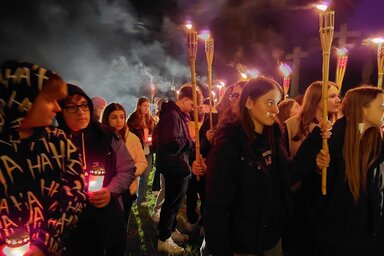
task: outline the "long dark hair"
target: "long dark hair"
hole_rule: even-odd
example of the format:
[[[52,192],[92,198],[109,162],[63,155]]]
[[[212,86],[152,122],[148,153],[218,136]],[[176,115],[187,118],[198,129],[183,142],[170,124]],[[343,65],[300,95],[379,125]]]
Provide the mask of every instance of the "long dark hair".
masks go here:
[[[342,105],[342,110],[347,122],[344,140],[343,150],[343,154],[345,162],[345,167],[346,177],[351,192],[355,202],[359,199],[361,189],[365,191],[367,180],[367,174],[380,155],[382,143],[382,135],[380,127],[374,127],[368,128],[362,135],[358,128],[358,124],[364,122],[364,107],[368,107],[378,94],[382,94],[383,90],[376,87],[368,86],[362,86],[349,90],[345,96]]]
[[[103,112],[102,117],[102,124],[107,125],[105,126],[111,127],[109,124],[109,119],[108,121],[110,114],[114,111],[123,111],[124,115],[124,121],[126,118],[126,112],[123,106],[118,103],[110,103],[110,104],[106,106]],[[126,138],[128,129],[128,127],[125,121],[124,122],[124,127],[119,131],[118,132],[121,136],[124,142],[126,142]]]
[[[239,102],[239,112],[236,119],[240,122],[245,133],[250,141],[253,141],[255,138],[254,130],[255,128],[254,123],[246,106],[246,102],[249,97],[253,101],[254,101],[271,91],[277,89],[282,96],[282,91],[280,86],[277,82],[272,79],[264,77],[257,77],[259,78],[250,79],[245,85],[242,91]],[[274,141],[274,126],[265,126],[264,129],[268,137],[270,144],[273,149]]]
[[[140,130],[146,128],[148,128],[149,134],[152,134],[153,129],[155,123],[153,117],[149,114],[151,113],[147,113],[143,115],[139,109],[139,108],[142,104],[146,102],[150,103],[149,99],[145,97],[141,97],[138,101],[136,107],[136,109],[130,116],[127,123],[130,129],[133,130]]]

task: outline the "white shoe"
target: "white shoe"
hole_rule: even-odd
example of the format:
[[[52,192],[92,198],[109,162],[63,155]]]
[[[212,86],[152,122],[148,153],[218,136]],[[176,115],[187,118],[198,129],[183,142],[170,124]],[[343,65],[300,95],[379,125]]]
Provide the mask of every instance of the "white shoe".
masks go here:
[[[175,230],[171,235],[172,240],[175,242],[179,243],[183,243],[189,240],[189,236],[186,234],[184,234],[180,232],[176,229]]]
[[[151,216],[152,221],[155,223],[159,223],[160,217],[160,213],[153,213]]]
[[[169,254],[179,254],[184,252],[184,248],[181,247],[176,244],[175,243],[172,239],[171,237],[164,241],[164,242],[159,239],[158,242],[157,248],[158,252],[165,252]]]

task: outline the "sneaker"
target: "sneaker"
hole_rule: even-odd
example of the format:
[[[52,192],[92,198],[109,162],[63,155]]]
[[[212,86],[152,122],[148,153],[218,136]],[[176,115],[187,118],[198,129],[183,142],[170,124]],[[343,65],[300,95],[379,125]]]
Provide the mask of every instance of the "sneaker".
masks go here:
[[[186,234],[184,234],[180,232],[176,229],[175,230],[171,235],[171,237],[174,242],[183,243],[189,240],[189,236]]]
[[[158,252],[165,252],[169,254],[180,254],[184,252],[184,248],[181,247],[176,244],[175,243],[172,239],[171,237],[166,240],[167,241],[161,241],[159,238],[157,248]]]
[[[152,213],[151,218],[154,223],[159,223],[160,217],[160,213]]]

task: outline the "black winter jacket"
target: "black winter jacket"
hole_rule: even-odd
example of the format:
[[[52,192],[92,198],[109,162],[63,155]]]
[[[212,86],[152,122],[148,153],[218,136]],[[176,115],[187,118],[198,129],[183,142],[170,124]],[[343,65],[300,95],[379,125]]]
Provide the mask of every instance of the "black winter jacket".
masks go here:
[[[366,192],[361,191],[360,199],[354,203],[345,174],[345,164],[343,156],[343,148],[346,125],[346,120],[343,118],[336,122],[333,128],[333,134],[329,142],[331,161],[327,177],[327,196],[325,197],[318,195],[320,199],[323,203],[320,209],[318,209],[319,215],[315,223],[314,235],[318,245],[321,255],[373,255],[382,256],[384,251],[376,252],[376,246],[383,248],[384,240],[382,235],[383,229],[383,197],[384,151],[384,143],[382,147],[382,152],[374,167],[368,171]]]
[[[185,177],[190,175],[190,170],[189,159],[190,153],[194,144],[190,137],[187,125],[188,116],[180,110],[180,108],[172,101],[163,104],[160,114],[160,120],[157,129],[157,158],[156,162],[158,170],[165,175],[169,175],[179,177]]]
[[[303,143],[305,155],[299,153],[294,161],[289,161],[285,150],[281,143],[281,134],[278,126],[274,124],[274,144],[271,146],[265,134],[258,134],[253,142],[249,141],[239,123],[225,125],[218,132],[214,146],[208,157],[208,168],[206,176],[206,205],[204,218],[207,245],[212,255],[232,255],[236,253],[262,254],[266,250],[271,248],[280,240],[283,224],[292,211],[292,204],[289,189],[291,184],[302,177],[305,173],[299,173],[299,170],[315,170],[315,158],[321,147],[321,138],[318,130],[316,135],[307,137],[310,141]],[[297,174],[293,177],[288,176],[291,171]]]

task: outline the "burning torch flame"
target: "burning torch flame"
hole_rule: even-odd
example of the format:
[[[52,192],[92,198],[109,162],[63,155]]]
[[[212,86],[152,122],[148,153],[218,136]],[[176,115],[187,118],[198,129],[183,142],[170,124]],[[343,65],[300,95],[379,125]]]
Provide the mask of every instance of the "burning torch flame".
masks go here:
[[[155,91],[155,86],[156,85],[152,84],[149,86],[151,87],[151,91]]]
[[[199,38],[200,38],[206,41],[207,40],[209,39],[211,35],[210,36],[210,31],[206,30],[204,30],[199,34]]]
[[[375,38],[371,39],[372,42],[376,44],[379,44],[384,43],[384,38],[380,37]]]
[[[346,50],[348,49],[344,48],[340,49],[336,48],[337,49],[337,53],[338,57],[340,57],[346,55],[348,51]]]
[[[285,77],[291,76],[289,75],[292,73],[292,69],[289,67],[290,66],[284,63],[281,63],[279,67],[280,70],[284,76]]]
[[[223,88],[225,85],[226,84],[222,81],[220,81],[219,84],[216,85],[216,86],[220,91],[222,87]]]
[[[241,76],[243,79],[247,79],[248,78],[247,74],[241,72],[241,74],[240,72]]]
[[[322,11],[326,11],[328,9],[329,5],[327,2],[322,2],[320,3],[315,5],[316,8]]]
[[[255,78],[259,76],[260,72],[256,69],[250,69],[245,72],[250,76],[250,77]]]
[[[188,30],[192,29],[193,25],[192,25],[191,21],[187,21],[185,25],[185,26]]]

